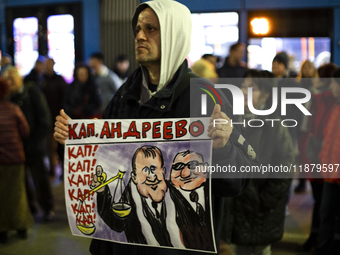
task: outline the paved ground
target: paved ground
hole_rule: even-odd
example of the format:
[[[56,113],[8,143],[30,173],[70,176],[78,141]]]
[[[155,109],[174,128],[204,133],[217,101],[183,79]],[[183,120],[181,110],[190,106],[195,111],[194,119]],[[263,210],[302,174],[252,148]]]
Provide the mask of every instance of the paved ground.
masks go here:
[[[10,240],[8,244],[0,244],[0,254],[4,255],[82,255],[89,254],[90,239],[80,237],[72,236],[69,227],[65,209],[64,194],[64,186],[62,182],[53,184],[53,190],[56,201],[56,217],[50,222],[46,223],[38,222],[29,231],[27,240],[18,239],[15,232],[10,233]],[[286,217],[285,232],[283,240],[273,245],[273,255],[289,255],[302,254],[296,252],[296,248],[307,238],[310,226],[311,214],[313,201],[312,200],[309,186],[307,192],[300,195],[292,194],[289,206],[290,215]],[[296,186],[294,182],[293,187]]]

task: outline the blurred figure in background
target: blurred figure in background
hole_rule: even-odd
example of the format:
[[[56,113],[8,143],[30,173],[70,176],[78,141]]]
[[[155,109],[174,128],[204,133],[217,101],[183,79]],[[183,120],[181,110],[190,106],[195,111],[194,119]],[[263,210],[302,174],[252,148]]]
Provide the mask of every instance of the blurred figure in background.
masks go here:
[[[29,210],[25,186],[25,169],[24,167],[25,157],[22,140],[28,137],[29,133],[29,126],[25,117],[20,107],[6,100],[7,97],[10,92],[10,85],[2,78],[0,78],[0,183],[0,202],[2,206],[0,213],[0,243],[6,243],[8,240],[7,232],[11,230],[16,230],[20,238],[27,238],[27,229],[33,224],[33,218]]]
[[[216,72],[217,57],[211,54],[204,54],[199,60],[195,62],[191,69],[194,73],[201,77],[209,79],[218,78],[218,74]]]
[[[43,56],[39,55],[32,70],[30,72],[24,79],[24,83],[33,82],[35,82],[36,86],[37,86],[40,88],[42,80],[43,80],[43,76],[45,72],[45,66],[46,58]]]
[[[281,88],[295,88],[300,87],[296,80],[292,78],[288,79],[288,64],[289,60],[288,56],[286,52],[280,52],[273,58],[272,65],[272,72],[276,79],[277,77],[278,97],[278,104],[277,111],[282,119],[291,119],[296,120],[299,124],[302,117],[302,112],[295,106],[297,105],[289,104],[286,107],[286,115],[281,115]],[[298,137],[298,127],[296,126],[294,127],[290,127],[289,129],[292,139],[294,152],[296,157],[298,154],[298,148],[297,143]],[[297,99],[303,96],[299,93],[289,93],[287,98],[292,99]]]
[[[101,52],[97,52],[97,53],[92,54],[89,61],[89,65],[93,70],[95,79],[101,91],[103,101],[102,106],[102,113],[106,107],[113,96],[118,89],[120,84],[116,84],[114,80],[115,80],[117,75],[112,71],[108,69],[106,65],[104,65],[104,56]]]
[[[90,71],[90,69],[86,64],[78,63],[75,68],[74,73],[74,80],[68,87],[66,92],[65,107],[65,112],[67,112],[71,118],[78,119],[82,119],[101,118],[101,109],[102,101],[100,89]]]
[[[230,46],[229,54],[226,58],[224,63],[222,67],[217,70],[217,73],[220,78],[240,78],[244,77],[244,75],[247,69],[246,62],[245,64],[242,60],[245,54],[246,47],[244,43],[239,42],[234,44]]]
[[[115,76],[114,80],[118,88],[126,81],[129,76],[128,70],[130,65],[130,64],[129,60],[127,56],[123,54],[119,54],[121,55],[116,56],[114,63],[114,67],[113,69],[114,73],[118,76]]]
[[[299,159],[299,163],[304,165],[305,164],[309,164],[310,162],[307,157],[305,153],[307,142],[309,137],[309,133],[308,126],[309,116],[303,115],[301,121],[299,124],[298,137]],[[302,64],[299,72],[296,78],[302,88],[308,89],[310,91],[313,85],[313,78],[315,78],[317,74],[317,70],[312,62],[306,59]],[[294,192],[299,193],[306,191],[306,178],[300,177],[298,180],[299,182],[297,186],[295,187]],[[311,104],[311,100],[304,104],[304,107],[308,110],[310,110]]]
[[[312,96],[310,110],[312,116],[310,116],[308,126],[309,133],[305,143],[304,151],[306,163],[311,164],[320,164],[318,155],[319,155],[324,138],[324,135],[327,131],[327,124],[329,121],[332,111],[338,100],[335,98],[330,90],[331,81],[331,77],[338,67],[333,63],[329,63],[321,66],[317,69],[317,77],[313,79],[313,84],[311,90]],[[305,175],[309,180],[311,184],[314,203],[310,235],[304,244],[298,248],[298,250],[307,252],[315,248],[320,231],[319,227],[320,225],[320,208],[323,196],[323,191],[324,181],[322,173],[315,172],[306,174]]]
[[[284,230],[285,210],[287,198],[286,194],[289,189],[291,183],[291,179],[288,175],[275,179],[267,174],[267,177],[252,179],[250,184],[247,188],[240,196],[226,199],[225,208],[225,214],[224,218],[229,220],[224,223],[221,236],[222,240],[230,244],[230,248],[233,255],[247,255],[251,254],[262,255],[267,255],[271,254],[271,244],[278,241],[282,238]],[[257,116],[250,112],[248,105],[248,88],[252,87],[252,102],[255,109],[262,110],[270,109],[272,105],[272,88],[276,86],[273,74],[267,71],[248,70],[246,73],[246,78],[242,84],[241,88],[244,94],[245,115],[240,117],[238,121],[253,119],[262,119],[264,124],[261,128],[246,126],[242,126],[242,133],[247,141],[251,144],[260,159],[262,165],[281,166],[290,166],[293,162],[293,158],[292,141],[287,127],[275,124],[274,126],[269,122],[264,121],[266,119],[280,119],[275,112],[269,116]]]
[[[1,62],[0,66],[1,64],[0,76],[2,76],[2,75],[7,68],[8,67],[13,64],[13,60],[11,56],[9,54],[5,53],[3,53],[1,57]]]
[[[51,123],[54,123],[57,115],[59,114],[59,112],[63,107],[65,92],[67,88],[67,84],[62,76],[55,73],[54,68],[55,61],[51,58],[46,58],[46,67],[44,77],[41,84],[41,89],[45,96],[51,113]],[[63,146],[56,142],[53,136],[54,131],[53,125],[47,137],[47,152],[49,160],[50,167],[49,172],[51,177],[55,177],[56,171],[56,167],[58,164],[58,160],[60,157],[60,161],[63,162]]]
[[[327,255],[340,254],[340,243],[339,232],[336,227],[339,226],[340,212],[340,176],[339,171],[335,171],[335,167],[340,163],[340,69],[337,70],[332,76],[330,88],[333,96],[336,100],[336,102],[332,108],[330,118],[324,131],[325,136],[321,151],[319,155],[320,163],[329,167],[323,187],[320,210],[320,221],[319,232],[316,255]],[[329,171],[331,166],[334,167],[333,171]]]
[[[310,60],[305,60],[302,64],[299,72],[296,78],[297,82],[300,82],[301,86],[302,87],[307,89],[310,90],[313,84],[312,83],[312,79],[309,78],[315,78],[317,74],[317,70],[314,65]]]
[[[285,52],[279,52],[274,58],[272,62],[272,73],[274,74],[275,78],[287,78],[288,76],[288,63],[289,59],[287,53]]]
[[[46,139],[48,134],[52,127],[50,112],[45,97],[33,82],[24,83],[16,67],[8,67],[3,76],[9,84],[11,88],[10,101],[19,105],[26,118],[30,128],[30,135],[24,142],[24,148],[26,160],[26,175],[28,178],[27,171],[31,174],[33,180],[37,198],[40,206],[43,211],[43,219],[48,221],[54,217],[54,201],[49,177],[44,162],[44,158],[46,155]],[[27,186],[30,205],[33,214],[37,214],[38,210],[34,205],[29,184],[31,182],[27,181]]]

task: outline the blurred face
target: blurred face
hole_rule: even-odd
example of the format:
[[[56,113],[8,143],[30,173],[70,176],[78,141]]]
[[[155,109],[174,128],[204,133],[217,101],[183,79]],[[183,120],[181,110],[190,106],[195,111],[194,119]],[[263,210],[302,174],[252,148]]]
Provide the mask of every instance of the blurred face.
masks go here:
[[[154,11],[150,8],[145,8],[139,15],[136,27],[135,50],[136,57],[136,61],[140,64],[146,67],[151,67],[155,65],[159,66],[161,57],[161,48],[160,27],[158,19]]]
[[[13,71],[6,71],[3,76],[3,77],[7,82],[9,85],[12,92],[16,93],[23,85],[23,81],[21,77],[17,72]]]
[[[95,58],[90,58],[89,62],[89,66],[93,69],[95,73],[98,73],[99,72],[102,65],[102,63],[99,59]]]
[[[308,62],[306,62],[303,66],[301,70],[302,76],[304,78],[313,78],[315,75],[315,69],[312,63]]]
[[[215,66],[216,66],[217,62],[217,57],[215,56],[209,56],[208,55],[207,60]]]
[[[150,157],[145,157],[144,152],[138,152],[136,159],[136,171],[132,173],[131,178],[132,176],[132,181],[136,184],[138,192],[142,196],[146,198],[150,198],[156,202],[161,202],[163,199],[167,190],[167,186],[166,186],[164,174],[165,174],[165,169],[161,165],[161,161],[160,157],[156,151],[156,158]]]
[[[54,63],[53,59],[47,59],[46,62],[46,73],[49,74],[53,74],[54,70],[53,71]]]
[[[230,57],[231,57],[238,61],[238,62],[242,61],[243,58],[245,53],[245,47],[241,45],[236,48],[236,49],[231,51],[230,53]]]
[[[334,78],[332,78],[332,82],[331,83],[330,88],[334,97],[340,99],[340,84],[336,82]]]
[[[171,174],[171,181],[176,187],[186,191],[190,191],[195,189],[199,187],[205,182],[206,178],[206,173],[203,172],[204,166],[208,165],[202,161],[201,157],[194,153],[190,153],[184,157],[181,155],[177,156],[172,165]]]
[[[6,66],[4,65],[10,64],[11,61],[10,60],[8,57],[2,57],[1,60],[1,67]]]
[[[120,73],[122,74],[126,73],[129,67],[129,61],[126,60],[124,61],[117,62],[116,66]]]
[[[262,104],[265,103],[269,96],[269,95],[270,94],[261,92],[257,84],[255,84],[251,78],[246,78],[242,84],[241,87],[241,89],[244,95],[244,101],[245,111],[246,113],[250,113],[250,111],[248,105],[248,88],[251,87],[252,89],[252,100],[253,106],[255,109],[259,109]]]
[[[276,78],[280,78],[284,76],[286,72],[286,69],[284,64],[278,61],[273,61],[272,64],[272,72]]]
[[[89,76],[87,68],[83,67],[79,67],[81,68],[78,68],[76,72],[77,78],[80,83],[84,83],[88,80]]]
[[[39,74],[43,74],[45,71],[45,63],[43,62],[37,61],[35,65],[35,68]]]

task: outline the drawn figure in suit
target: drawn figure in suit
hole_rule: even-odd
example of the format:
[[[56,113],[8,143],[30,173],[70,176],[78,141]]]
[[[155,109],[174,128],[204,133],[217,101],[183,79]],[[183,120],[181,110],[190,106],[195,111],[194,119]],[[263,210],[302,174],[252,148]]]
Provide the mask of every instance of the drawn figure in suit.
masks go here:
[[[207,181],[207,174],[204,170],[208,163],[204,161],[203,155],[192,151],[187,150],[178,153],[174,158],[171,168],[171,179],[168,186],[171,197],[174,202],[176,210],[176,221],[181,233],[182,240],[186,248],[206,250],[214,250],[212,235],[210,216],[209,189],[209,185]]]
[[[112,209],[112,197],[109,188],[106,186],[97,191],[97,207],[99,215],[110,228],[115,231],[120,232],[124,231],[128,242],[154,245],[184,247],[180,237],[180,232],[176,224],[176,220],[175,216],[167,215],[168,211],[172,211],[174,215],[175,207],[171,199],[164,199],[167,191],[167,185],[165,179],[165,172],[164,161],[162,153],[156,146],[142,146],[136,150],[132,158],[132,166],[131,177],[122,195],[121,199],[124,204],[130,205],[131,209],[130,213],[125,216],[118,216]]]

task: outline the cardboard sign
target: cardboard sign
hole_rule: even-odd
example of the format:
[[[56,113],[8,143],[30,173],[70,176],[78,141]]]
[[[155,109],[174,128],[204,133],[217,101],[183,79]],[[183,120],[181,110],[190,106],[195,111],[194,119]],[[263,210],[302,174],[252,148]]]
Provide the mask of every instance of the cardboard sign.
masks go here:
[[[212,252],[216,251],[212,221],[211,200],[211,184],[209,174],[206,169],[211,163],[212,142],[207,136],[207,129],[209,122],[209,118],[197,120],[188,119],[134,120],[71,120],[69,126],[69,137],[65,145],[65,160],[64,164],[66,207],[71,231],[75,235],[134,245],[143,245],[176,249],[186,249]]]

